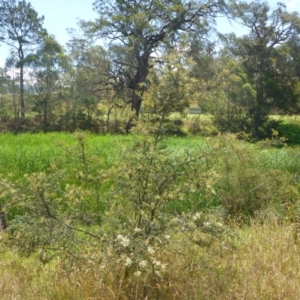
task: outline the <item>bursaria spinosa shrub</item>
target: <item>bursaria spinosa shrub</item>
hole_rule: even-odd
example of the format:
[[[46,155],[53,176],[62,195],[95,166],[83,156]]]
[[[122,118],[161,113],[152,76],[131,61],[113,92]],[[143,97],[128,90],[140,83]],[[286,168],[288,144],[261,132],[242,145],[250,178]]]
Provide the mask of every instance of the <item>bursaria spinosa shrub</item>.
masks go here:
[[[45,172],[27,174],[15,182],[3,181],[4,196],[9,198],[19,210],[20,214],[12,220],[8,233],[8,243],[17,248],[25,254],[38,253],[41,260],[46,263],[57,255],[104,263],[110,260],[114,267],[120,270],[120,279],[143,276],[149,276],[155,280],[161,280],[167,270],[167,253],[172,246],[174,234],[185,235],[191,243],[201,246],[208,246],[224,232],[221,216],[217,218],[210,214],[197,214],[198,207],[193,201],[202,194],[202,201],[215,194],[213,186],[218,177],[215,171],[211,169],[210,157],[210,149],[201,152],[200,148],[194,152],[185,151],[179,154],[169,149],[161,131],[153,130],[154,134],[143,135],[145,128],[142,123],[136,126],[132,135],[135,142],[125,148],[113,167],[102,169],[101,159],[91,161],[85,139],[80,134],[78,143],[66,148],[68,164],[72,173],[58,168],[57,163]],[[192,201],[185,209],[172,209],[173,204],[178,208],[181,203],[186,203],[187,199]]]
[[[10,244],[18,247],[24,254],[29,254],[39,249],[42,260],[47,260],[51,257],[59,254],[64,251],[74,253],[79,245],[80,235],[94,236],[91,230],[85,230],[93,225],[99,224],[97,205],[94,200],[93,191],[74,184],[67,184],[65,181],[67,177],[63,171],[56,171],[49,173],[35,173],[25,176],[16,182],[11,184],[9,192],[10,198],[18,209],[19,213],[10,223],[8,230]]]
[[[97,229],[101,224],[106,204],[102,189],[103,185],[109,184],[101,158],[91,154],[86,139],[87,135],[83,133],[76,133],[74,145],[58,145],[65,150],[65,155],[63,155],[44,172],[26,174],[18,180],[2,180],[0,187],[3,210],[8,214],[13,214],[8,231],[10,244],[18,247],[23,253],[29,254],[40,248],[41,257],[45,260],[64,251],[73,254],[79,250],[83,250],[78,240],[92,238],[98,238]]]
[[[213,214],[196,213],[197,205],[190,205],[183,209],[172,209],[173,205],[178,208],[180,202],[187,203],[187,199],[202,195],[203,201],[215,193],[213,186],[215,181],[218,177],[212,169],[209,162],[211,153],[209,148],[192,152],[187,151],[178,155],[168,148],[163,133],[160,129],[161,124],[160,119],[145,127],[142,121],[137,123],[132,133],[136,142],[131,148],[124,149],[119,163],[115,166],[113,190],[114,195],[110,208],[106,214],[106,238],[111,240],[113,254],[119,257],[118,262],[124,266],[125,278],[131,274],[135,276],[152,274],[153,278],[160,278],[167,269],[165,260],[167,250],[173,242],[172,237],[175,232],[189,236],[189,241],[201,246],[209,246],[215,238],[219,237],[225,232],[221,217],[212,217]],[[209,176],[215,174],[214,179]],[[160,260],[159,254],[164,258]]]
[[[223,224],[221,215],[196,212],[192,208],[184,213],[176,214],[176,209],[170,214],[170,208],[174,203],[184,201],[187,184],[194,191],[199,188],[194,181],[189,179],[190,175],[189,170],[190,156],[175,157],[165,146],[163,142],[155,137],[136,136],[137,142],[130,151],[125,152],[122,161],[116,168],[116,178],[114,186],[114,196],[112,205],[106,215],[106,223],[107,229],[105,233],[110,245],[111,261],[115,263],[114,268],[123,271],[118,273],[124,285],[132,285],[132,278],[141,283],[149,284],[149,280],[154,287],[168,277],[170,260],[169,253],[170,248],[175,249],[183,238],[189,243],[202,247],[210,247],[214,241],[226,233],[226,228]],[[195,155],[193,164],[201,159]]]
[[[77,258],[97,264],[110,265],[112,270],[118,270],[116,275],[121,285],[131,285],[143,275],[155,287],[168,273],[168,252],[178,244],[184,236],[189,242],[197,247],[208,247],[226,231],[220,214],[208,213],[217,196],[216,183],[220,177],[212,161],[214,152],[211,146],[202,147],[177,153],[168,147],[165,132],[165,118],[173,111],[186,106],[187,97],[193,97],[193,80],[187,81],[187,71],[174,61],[171,66],[162,68],[149,77],[149,82],[153,82],[143,94],[145,104],[155,109],[155,118],[145,115],[135,122],[128,137],[131,141],[128,145],[124,144],[120,150],[120,154],[111,165],[105,164],[101,156],[91,154],[85,134],[77,133],[74,145],[60,145],[66,154],[44,172],[27,174],[15,182],[9,183],[8,196],[19,208],[20,214],[13,219],[8,234],[8,242],[27,254],[37,253],[45,263],[58,254],[71,258]]]

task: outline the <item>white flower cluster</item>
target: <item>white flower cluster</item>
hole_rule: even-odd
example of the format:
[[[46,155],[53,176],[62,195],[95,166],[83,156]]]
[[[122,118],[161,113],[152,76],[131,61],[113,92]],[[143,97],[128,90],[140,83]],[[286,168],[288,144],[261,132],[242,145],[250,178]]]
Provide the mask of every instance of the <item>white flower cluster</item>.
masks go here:
[[[125,260],[125,264],[127,267],[131,266],[132,263],[132,259],[128,257],[127,256]]]
[[[142,229],[137,227],[135,228],[134,229],[135,234],[136,233],[140,233],[142,230]]]
[[[147,271],[148,262],[145,260],[143,260],[139,262],[138,265],[143,272]],[[142,273],[140,270],[138,270],[133,274],[137,277],[140,277]]]
[[[139,271],[134,272],[134,274],[136,277],[140,277],[141,275],[141,271],[137,270]]]
[[[129,238],[120,234],[117,236],[117,238],[118,242],[124,247],[128,247],[130,243],[130,242]]]
[[[146,260],[141,260],[143,261],[139,262],[139,266],[143,269],[145,269],[147,267],[148,263]]]
[[[202,218],[200,217],[202,216],[198,211],[193,217],[193,220],[196,221]]]
[[[162,272],[164,272],[166,268],[166,264],[163,264],[159,261],[154,259],[152,262],[152,263],[154,267],[154,273],[158,276],[160,277]]]
[[[155,249],[154,251],[153,247],[149,246],[148,249],[147,249],[149,254],[152,255],[155,253]]]

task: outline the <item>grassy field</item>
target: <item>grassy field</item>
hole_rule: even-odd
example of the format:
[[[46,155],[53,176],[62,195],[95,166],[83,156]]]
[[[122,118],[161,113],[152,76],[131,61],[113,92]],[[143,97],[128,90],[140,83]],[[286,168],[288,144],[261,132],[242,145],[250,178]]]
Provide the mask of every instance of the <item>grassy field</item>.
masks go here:
[[[50,167],[51,163],[61,159],[68,160],[68,153],[65,149],[69,146],[75,146],[77,141],[76,135],[63,133],[31,134],[30,133],[15,135],[8,133],[0,135],[0,165],[2,174],[13,173],[20,176],[29,173],[45,171]],[[90,155],[96,155],[106,160],[108,164],[112,164],[118,157],[124,148],[129,148],[136,140],[124,135],[89,135],[87,142],[88,151]],[[168,147],[174,152],[178,153],[192,148],[196,148],[205,142],[205,139],[200,137],[187,137],[181,138],[173,137],[169,137],[167,141]],[[67,165],[61,165],[64,169]]]
[[[8,216],[9,226],[7,230],[0,232],[0,299],[228,299],[300,299],[300,224],[300,150],[299,146],[278,148],[271,147],[269,143],[251,144],[237,140],[232,134],[212,138],[192,137],[168,137],[161,142],[149,137],[133,135],[113,135],[99,136],[82,133],[70,134],[0,134],[0,207]]]

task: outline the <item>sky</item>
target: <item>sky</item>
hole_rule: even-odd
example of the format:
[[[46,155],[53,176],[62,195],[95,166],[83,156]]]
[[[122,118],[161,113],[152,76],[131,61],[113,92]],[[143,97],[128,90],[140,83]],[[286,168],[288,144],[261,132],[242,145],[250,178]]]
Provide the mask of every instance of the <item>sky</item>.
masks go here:
[[[77,23],[79,19],[87,20],[94,20],[98,16],[93,10],[93,5],[94,0],[28,0],[41,17],[43,14],[45,18],[44,22],[44,26],[50,34],[54,35],[59,43],[64,47],[70,38],[70,36],[67,32],[67,28],[71,28],[78,29]],[[236,32],[237,33],[244,34],[243,29],[236,24],[230,24],[222,17],[218,22],[218,30],[222,33]],[[287,7],[289,11],[298,11],[300,14],[300,0],[281,0]],[[9,48],[2,44],[0,47],[0,67],[4,67],[5,60],[9,53]],[[268,2],[271,7],[275,7],[278,0],[269,0]]]
[[[70,38],[69,34],[67,32],[67,28],[77,28],[77,23],[79,19],[87,20],[93,20],[97,18],[97,14],[93,10],[93,4],[94,0],[27,0],[25,1],[30,2],[34,9],[38,12],[39,16],[43,15],[45,17],[44,24],[44,28],[46,28],[49,33],[54,35],[59,43],[65,45]]]
[[[218,31],[224,34],[226,33],[235,32],[238,36],[238,34],[242,35],[247,33],[246,29],[239,26],[238,24],[234,23],[230,24],[225,18],[221,18],[217,21],[218,25]],[[290,12],[297,11],[300,15],[300,0],[265,0],[269,5],[273,9],[277,7],[277,3],[280,2],[286,5],[288,11]],[[247,2],[252,2],[249,0],[247,0]]]
[[[70,36],[67,31],[67,28],[71,28],[78,29],[77,23],[79,19],[87,20],[94,20],[98,15],[93,10],[93,5],[94,0],[27,0],[27,2],[30,2],[33,7],[38,13],[39,16],[44,16],[44,27],[48,32],[50,34],[54,35],[56,39],[61,45],[65,46],[70,38]],[[2,43],[0,46],[0,67],[4,66],[6,57],[9,55],[9,48]]]

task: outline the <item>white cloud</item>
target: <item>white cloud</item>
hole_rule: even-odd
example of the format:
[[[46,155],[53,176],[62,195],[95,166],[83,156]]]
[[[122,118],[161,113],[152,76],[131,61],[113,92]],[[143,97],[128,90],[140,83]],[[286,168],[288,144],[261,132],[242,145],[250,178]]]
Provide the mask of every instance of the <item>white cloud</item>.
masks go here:
[[[286,4],[287,8],[295,9],[299,3],[300,1],[300,0],[294,0],[290,1]]]

